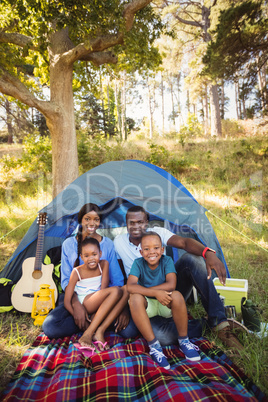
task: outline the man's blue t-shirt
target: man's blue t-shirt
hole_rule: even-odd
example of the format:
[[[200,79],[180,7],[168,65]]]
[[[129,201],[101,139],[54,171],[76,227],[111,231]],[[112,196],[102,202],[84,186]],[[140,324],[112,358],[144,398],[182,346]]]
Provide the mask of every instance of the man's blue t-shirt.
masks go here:
[[[157,268],[153,270],[149,268],[147,263],[143,257],[136,259],[133,263],[130,271],[130,275],[134,275],[134,276],[138,277],[138,284],[144,287],[148,288],[159,285],[166,282],[166,275],[169,273],[176,273],[174,263],[171,257],[164,255],[162,255]]]

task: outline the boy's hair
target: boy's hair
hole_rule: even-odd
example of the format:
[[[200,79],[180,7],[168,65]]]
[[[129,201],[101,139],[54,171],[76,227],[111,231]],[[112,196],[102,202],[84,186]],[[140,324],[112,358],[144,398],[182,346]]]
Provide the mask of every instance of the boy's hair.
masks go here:
[[[142,239],[149,236],[156,236],[160,239],[161,245],[162,247],[162,240],[159,234],[153,231],[148,231],[144,233],[143,234],[141,238],[141,242],[142,244]]]
[[[126,221],[128,218],[128,213],[130,213],[143,212],[145,215],[148,221],[149,221],[149,214],[143,207],[139,206],[134,206],[130,207],[127,211],[126,216]]]
[[[94,245],[99,249],[97,250],[101,251],[100,249],[100,245],[97,239],[90,237],[86,237],[81,243],[81,253],[83,248],[83,247],[89,245]]]

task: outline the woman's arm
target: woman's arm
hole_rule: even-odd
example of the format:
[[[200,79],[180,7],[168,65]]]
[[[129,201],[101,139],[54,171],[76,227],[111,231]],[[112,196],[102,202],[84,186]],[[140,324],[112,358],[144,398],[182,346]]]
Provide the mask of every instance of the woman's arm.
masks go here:
[[[61,286],[64,292],[69,282],[70,276],[72,272],[74,263],[76,258],[77,258],[77,244],[76,240],[72,238],[69,238],[64,241],[62,245],[61,262]]]
[[[74,315],[74,310],[72,304],[72,298],[74,293],[75,285],[77,281],[77,275],[75,271],[74,270],[71,274],[69,282],[65,290],[64,303],[64,307],[69,311],[72,316]]]
[[[104,289],[108,287],[109,285],[109,264],[107,260],[102,260],[101,259],[100,264],[102,270],[102,274],[101,289]]]

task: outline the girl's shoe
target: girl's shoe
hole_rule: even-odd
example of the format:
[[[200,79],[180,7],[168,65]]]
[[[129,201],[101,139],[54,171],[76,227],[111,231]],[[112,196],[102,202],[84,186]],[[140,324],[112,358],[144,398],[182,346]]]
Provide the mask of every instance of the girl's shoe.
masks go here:
[[[94,341],[93,343],[99,351],[106,351],[110,349],[109,345],[107,345],[107,342],[104,343],[100,341]],[[102,347],[102,349],[99,348],[98,345],[101,345]]]
[[[92,357],[94,355],[99,353],[99,350],[95,347],[87,346],[83,346],[79,343],[74,343],[73,345],[78,349],[87,357]]]

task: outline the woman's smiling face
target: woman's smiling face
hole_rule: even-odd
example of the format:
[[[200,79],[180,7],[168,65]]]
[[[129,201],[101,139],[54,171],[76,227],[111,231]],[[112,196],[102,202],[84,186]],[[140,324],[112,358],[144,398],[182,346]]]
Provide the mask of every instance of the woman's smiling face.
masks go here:
[[[87,236],[89,236],[95,233],[98,228],[100,224],[100,218],[96,212],[95,211],[91,211],[89,212],[83,216],[81,223],[82,225],[82,229],[83,233]]]

